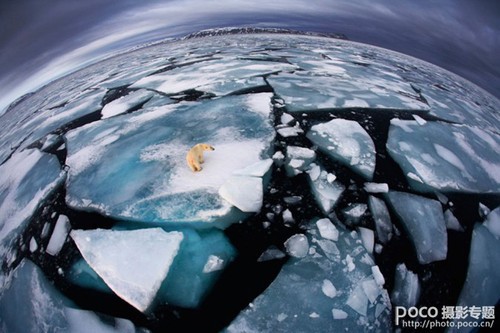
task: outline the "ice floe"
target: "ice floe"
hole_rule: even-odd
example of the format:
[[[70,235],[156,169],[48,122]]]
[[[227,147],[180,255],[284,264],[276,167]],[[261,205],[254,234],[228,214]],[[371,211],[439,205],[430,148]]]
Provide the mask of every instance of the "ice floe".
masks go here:
[[[384,201],[374,196],[369,196],[368,201],[368,205],[374,221],[375,223],[376,232],[378,241],[383,244],[387,243],[392,237],[392,225],[389,211]]]
[[[62,294],[49,282],[40,268],[30,261],[25,259],[20,264],[10,278],[10,283],[0,294],[0,326],[4,332],[24,332],[28,333],[51,332],[118,332],[129,333],[138,331],[129,320],[100,315],[90,311],[80,309]]]
[[[316,164],[313,164],[308,172],[308,181],[312,191],[312,193],[321,210],[326,214],[327,214],[333,209],[340,198],[345,189],[345,187],[341,182],[337,181],[330,182],[328,178],[328,173],[320,166]]]
[[[427,264],[432,262],[446,259],[448,247],[446,224],[440,202],[413,194],[393,191],[388,193],[387,196],[390,204],[399,218],[415,248],[417,257],[421,264]]]
[[[70,167],[69,171],[67,201],[70,206],[81,209],[98,211],[105,214],[135,221],[193,223],[201,227],[217,219],[220,227],[242,219],[242,211],[231,209],[232,205],[219,196],[219,189],[231,178],[234,171],[240,171],[253,164],[263,161],[268,147],[275,134],[268,120],[271,94],[263,93],[251,97],[243,96],[227,97],[225,101],[217,100],[201,103],[184,103],[166,106],[96,122],[67,133],[68,157],[66,162]],[[190,147],[199,142],[209,142],[216,150],[205,155],[205,161],[202,172],[194,173],[186,166],[185,155]],[[256,190],[255,198],[263,196],[260,187],[251,186]],[[248,183],[256,183],[258,179],[248,179]],[[249,210],[256,211],[255,204]]]
[[[105,105],[101,111],[102,119],[103,119],[118,115],[125,113],[132,109],[141,105],[148,101],[155,94],[151,91],[145,90],[138,90],[129,93],[129,94],[121,97],[112,101]]]
[[[5,163],[0,166],[0,252],[4,253],[8,250],[10,242],[14,241],[21,232],[23,231],[30,219],[41,204],[64,180],[66,176],[55,156],[43,153],[36,149],[28,149],[15,154]]]
[[[353,169],[353,171],[357,172],[368,180],[372,179],[375,168],[375,147],[372,139],[364,129],[357,122],[343,119],[336,119],[323,123],[312,126],[311,130],[307,133],[307,137],[314,143],[317,144],[322,151],[333,159],[338,161]]]
[[[158,228],[148,229],[125,231],[118,231],[101,229],[89,230],[72,230],[71,235],[82,255],[89,264],[106,283],[117,295],[142,312],[146,312],[153,302],[157,292],[168,273],[173,261],[179,250],[180,244],[183,239],[183,234],[179,232],[172,232],[168,233]],[[153,256],[156,252],[161,257]]]
[[[402,306],[406,308],[409,308],[417,305],[420,295],[420,283],[417,275],[411,271],[407,269],[406,265],[403,263],[397,265],[395,273],[394,288],[391,297],[392,302],[397,306]]]
[[[70,222],[67,216],[63,215],[60,215],[57,220],[52,234],[49,241],[45,251],[49,254],[53,256],[57,256],[62,248],[65,242],[69,232],[71,228]]]
[[[494,133],[463,125],[455,125],[438,122],[431,122],[421,125],[414,121],[408,121],[392,119],[387,144],[388,152],[400,166],[406,175],[409,183],[416,190],[426,192],[438,191],[447,192],[500,193],[500,136]]]

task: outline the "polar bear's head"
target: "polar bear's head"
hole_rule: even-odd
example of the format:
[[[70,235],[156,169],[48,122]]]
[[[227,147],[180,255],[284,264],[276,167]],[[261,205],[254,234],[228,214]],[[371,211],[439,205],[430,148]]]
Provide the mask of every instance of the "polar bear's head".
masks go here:
[[[205,143],[201,143],[200,145],[203,150],[206,151],[212,151],[216,149],[214,147],[210,145]]]

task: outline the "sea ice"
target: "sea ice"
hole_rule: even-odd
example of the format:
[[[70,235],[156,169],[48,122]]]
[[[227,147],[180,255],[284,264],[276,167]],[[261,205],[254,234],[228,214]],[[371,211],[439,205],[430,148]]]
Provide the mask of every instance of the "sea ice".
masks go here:
[[[364,185],[364,190],[369,193],[386,193],[389,191],[388,184],[384,183],[376,183],[366,182]]]
[[[417,257],[421,264],[427,264],[432,262],[446,259],[447,255],[447,235],[446,226],[440,202],[420,196],[408,193],[392,191],[386,194],[390,204],[404,226],[415,248]]]
[[[360,234],[363,244],[368,252],[368,253],[372,254],[373,253],[374,245],[374,234],[373,230],[367,228],[361,227],[359,227],[358,230]]]
[[[450,230],[460,231],[464,231],[464,230],[457,218],[454,215],[450,209],[447,209],[444,213],[444,217],[446,225],[446,228]]]
[[[368,207],[366,204],[362,203],[353,203],[346,208],[342,212],[347,221],[346,222],[350,224],[355,225],[359,224]]]
[[[71,235],[82,255],[89,264],[106,283],[117,295],[142,312],[146,312],[151,305],[163,281],[167,276],[173,261],[177,254],[184,235],[179,232],[166,232],[159,228],[126,231],[120,231],[100,229],[90,230],[72,230]]]
[[[338,269],[339,263],[334,257],[326,253],[316,238],[318,234],[317,220],[313,220],[306,234],[301,236],[306,237],[314,251],[310,251],[302,258],[291,257],[284,265],[281,271],[271,285],[244,310],[235,319],[225,331],[230,332],[332,332],[348,330],[354,332],[373,330],[383,332],[392,331],[391,305],[387,291],[373,281],[371,265],[364,264],[361,258],[368,254],[364,248],[358,244],[359,238],[346,230],[340,224],[336,226],[339,232],[337,243],[321,237],[322,241],[338,244],[337,252],[344,258],[350,256],[359,262],[352,271]],[[378,318],[374,317],[378,308]],[[336,318],[341,320],[332,320],[332,315]],[[284,320],[275,320],[278,316]]]
[[[408,121],[392,119],[387,144],[387,149],[392,158],[397,162],[407,176],[410,186],[416,190],[424,192],[431,192],[436,191],[445,192],[500,193],[500,135],[464,125],[455,125],[438,122],[428,122],[424,125],[419,125],[414,121]]]
[[[285,168],[289,176],[294,176],[303,172],[309,169],[309,167],[316,157],[316,153],[312,150],[308,148],[301,147],[295,146],[287,146],[286,151],[286,155],[287,157],[285,161]]]
[[[307,133],[307,137],[321,149],[327,155],[351,168],[362,176],[368,180],[372,180],[375,167],[375,147],[372,139],[364,129],[357,122],[343,119],[333,119],[331,121],[312,126],[311,130]]]
[[[491,211],[484,222],[484,226],[490,231],[490,233],[494,235],[497,239],[500,238],[500,207],[497,207],[497,208]]]
[[[10,277],[10,282],[0,295],[0,326],[4,332],[48,333],[53,332],[96,332],[103,333],[120,332],[127,333],[136,332],[136,328],[129,320],[100,315],[89,311],[78,309],[75,304],[61,294],[44,275],[41,269],[29,260],[24,259]]]
[[[384,201],[374,196],[369,196],[368,201],[368,205],[374,221],[375,223],[377,237],[379,241],[383,244],[387,243],[392,237],[392,225],[389,212],[386,205]]]
[[[57,220],[52,234],[48,244],[45,251],[49,254],[53,256],[57,256],[62,248],[66,240],[68,234],[71,228],[70,222],[67,216],[63,215],[60,215]]]
[[[337,202],[340,198],[345,189],[344,185],[338,181],[328,182],[328,175],[318,164],[313,164],[308,172],[308,181],[312,191],[312,193],[318,205],[323,212],[327,214],[334,208]]]
[[[316,223],[316,225],[318,229],[321,236],[322,237],[333,241],[337,241],[339,236],[339,232],[338,230],[332,222],[327,218],[322,218],[324,219],[319,219]]]
[[[106,119],[107,118],[125,113],[134,108],[141,105],[148,101],[152,97],[154,93],[150,91],[142,89],[131,92],[127,95],[121,97],[105,105],[101,111],[102,119]]]
[[[244,176],[232,176],[221,186],[218,193],[224,199],[232,205],[244,212],[258,212],[261,208],[263,200],[263,186],[262,179],[258,177]]]
[[[408,309],[413,306],[416,306],[420,295],[420,286],[417,274],[414,273],[406,268],[406,265],[403,263],[396,266],[394,288],[391,297],[392,303],[397,306],[402,306]]]
[[[472,233],[472,238],[469,256],[469,264],[466,279],[456,306],[475,306],[479,307],[486,306],[490,306],[494,308],[500,299],[500,284],[497,282],[500,281],[500,260],[498,254],[500,251],[500,239],[490,231],[488,227],[477,222]],[[479,317],[476,321],[481,321]],[[471,317],[470,320],[475,320]]]
[[[288,254],[293,257],[299,258],[303,258],[304,257],[308,254],[309,248],[309,244],[308,240],[306,236],[301,234],[295,234],[285,241],[284,245]]]
[[[188,223],[192,226],[202,228],[215,226],[223,228],[244,218],[245,214],[230,204],[218,194],[220,188],[229,181],[226,187],[230,187],[234,171],[249,172],[246,168],[256,163],[262,163],[257,169],[264,170],[269,164],[266,154],[275,132],[269,121],[271,94],[261,93],[250,96],[232,96],[217,100],[206,101],[198,103],[179,103],[98,121],[69,132],[66,136],[68,148],[67,164],[69,168],[66,199],[69,206],[79,209],[98,212],[124,220],[146,223],[166,222],[179,225]],[[193,173],[187,166],[185,156],[190,147],[199,142],[207,142],[215,147],[215,151],[206,152],[202,172]],[[248,193],[255,199],[248,209],[255,211],[262,193],[256,179],[249,179],[245,184],[259,191]]]
[[[43,153],[35,149],[30,149],[13,154],[10,159],[0,166],[0,252],[5,254],[10,253],[10,244],[17,239],[17,235],[23,230],[43,200],[47,197],[64,181],[66,174],[61,168],[59,163],[56,157],[52,155]]]

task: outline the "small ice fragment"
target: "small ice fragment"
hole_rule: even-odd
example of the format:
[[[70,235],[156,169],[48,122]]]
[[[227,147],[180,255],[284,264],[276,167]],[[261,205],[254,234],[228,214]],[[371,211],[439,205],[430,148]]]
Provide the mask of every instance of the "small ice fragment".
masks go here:
[[[377,254],[378,254],[382,253],[383,249],[383,245],[379,244],[375,244],[375,245],[374,249]]]
[[[282,214],[283,221],[286,223],[294,223],[295,221],[291,212],[289,209],[286,209]]]
[[[355,269],[355,265],[353,261],[353,258],[349,255],[347,255],[345,259],[348,271],[350,272],[354,270]]]
[[[309,249],[309,245],[308,240],[306,236],[302,234],[296,234],[292,236],[284,242],[284,244],[288,254],[291,256],[299,258],[304,258],[308,253]]]
[[[389,189],[388,184],[386,183],[377,183],[367,182],[365,183],[364,184],[364,190],[369,193],[387,193]]]
[[[324,294],[325,295],[330,298],[333,298],[337,296],[337,290],[331,281],[327,279],[324,279],[323,282],[322,287],[322,291]]]
[[[447,230],[463,231],[465,231],[464,230],[457,218],[455,217],[451,211],[449,209],[444,212],[444,217],[446,225]]]
[[[293,121],[294,121],[294,117],[287,113],[283,113],[283,114],[280,119],[282,124],[288,125],[289,124]]]
[[[40,235],[41,238],[44,239],[48,236],[50,228],[50,223],[48,222],[46,222],[43,227]]]
[[[346,304],[361,315],[366,317],[368,304],[368,299],[360,283],[354,289],[350,294],[346,303]]]
[[[273,160],[280,160],[278,161],[284,160],[285,156],[284,155],[281,151],[277,151],[272,157]]]
[[[57,221],[52,234],[46,249],[46,253],[47,253],[53,256],[56,256],[62,248],[66,240],[68,234],[71,228],[68,217],[64,215],[60,215]]]
[[[338,309],[332,309],[332,313],[333,317],[335,320],[345,319],[349,316],[348,315],[345,311]]]
[[[373,304],[381,293],[381,290],[379,286],[375,280],[370,278],[370,279],[363,281],[361,284],[364,292],[371,304]]]
[[[318,318],[321,316],[315,312],[313,312],[308,316],[311,318],[316,319],[314,318]]]
[[[203,269],[203,273],[208,273],[221,270],[224,268],[224,260],[214,255],[210,255]]]
[[[261,254],[257,261],[259,262],[263,262],[272,260],[281,259],[285,257],[286,255],[280,250],[274,246],[271,246]]]
[[[336,179],[337,178],[336,175],[332,174],[333,173],[328,173],[326,177],[327,177],[327,182],[329,183],[333,183]]]
[[[284,313],[280,313],[279,315],[278,313],[277,320],[280,322],[284,321],[288,316]]]
[[[383,286],[385,283],[385,279],[378,266],[372,266],[371,268],[374,279],[379,286]]]
[[[328,218],[324,218],[317,221],[316,224],[317,227],[321,236],[322,237],[330,240],[337,241],[339,236],[339,232],[337,228],[335,226]]]
[[[38,245],[35,238],[33,237],[31,237],[29,245],[29,249],[32,254],[34,252],[38,249]]]
[[[490,209],[485,205],[480,202],[479,205],[479,216],[484,219],[490,212]]]
[[[484,225],[497,239],[500,238],[500,207],[497,207],[497,208],[490,212],[487,217],[484,223]]]
[[[368,253],[372,254],[373,253],[374,243],[374,234],[373,230],[367,228],[361,227],[358,228],[358,229],[364,246],[368,252]]]

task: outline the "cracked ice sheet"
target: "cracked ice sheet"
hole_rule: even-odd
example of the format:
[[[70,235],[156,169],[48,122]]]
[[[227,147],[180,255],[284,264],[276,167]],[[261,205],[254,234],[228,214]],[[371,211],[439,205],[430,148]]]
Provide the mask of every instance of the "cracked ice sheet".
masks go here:
[[[61,168],[59,162],[55,156],[43,153],[38,150],[34,149],[15,153],[7,162],[0,166],[0,252],[5,253],[4,247],[9,247],[9,243],[17,238],[18,233],[21,233],[37,209],[48,196],[64,181],[66,174]]]
[[[181,103],[138,112],[93,123],[70,132],[67,136],[68,156],[66,163],[70,166],[67,187],[67,201],[70,206],[81,209],[97,211],[126,220],[159,223],[164,222],[179,223],[190,222],[198,227],[209,227],[205,222],[216,222],[218,228],[239,220],[242,214],[218,195],[218,190],[231,176],[233,172],[263,160],[275,133],[269,121],[271,93],[257,94],[227,97],[223,100],[206,101],[201,103]],[[200,142],[207,142],[215,147],[215,151],[205,152],[205,161],[202,172],[194,173],[186,166],[185,155],[192,146]]]
[[[389,293],[375,282],[371,265],[361,258],[369,257],[358,236],[349,232],[338,223],[335,228],[339,230],[338,242],[322,237],[315,221],[311,221],[306,236],[312,249],[302,258],[292,258],[287,261],[272,284],[244,310],[236,318],[227,328],[225,332],[332,332],[348,330],[354,332],[383,332],[392,331]],[[332,313],[333,308],[345,312],[348,316],[342,320],[334,320]],[[349,272],[343,259],[350,256],[356,267]]]
[[[41,269],[29,260],[24,259],[10,277],[10,282],[0,295],[0,326],[3,332],[45,333],[50,332],[125,332],[136,332],[135,327],[129,320],[99,315],[93,312],[79,309],[68,299],[60,293],[44,275]]]
[[[411,187],[418,191],[429,192],[436,190],[444,192],[494,193],[500,193],[500,136],[494,133],[463,125],[454,125],[437,122],[428,122],[424,125],[420,125],[415,121],[405,121],[393,118],[390,125],[387,147],[389,154],[400,166],[405,174]]]
[[[231,57],[224,57],[226,58],[201,62],[184,67],[180,67],[161,73],[146,77],[138,81],[131,86],[133,88],[144,88],[156,90],[168,94],[173,94],[192,89],[196,89],[215,94],[222,92],[226,94],[230,86],[234,84],[236,90],[240,90],[246,87],[256,85],[262,85],[261,81],[250,80],[251,77],[261,76],[277,72],[296,69],[291,65],[283,63],[242,60]]]
[[[400,109],[428,112],[428,105],[418,100],[418,96],[408,84],[402,78],[390,80],[373,75],[364,76],[359,73],[349,71],[342,75],[334,74],[327,76],[322,76],[307,72],[281,73],[268,77],[268,81],[278,95],[284,100],[289,112],[301,112],[314,110],[348,108],[352,107],[376,109]]]
[[[151,306],[162,283],[165,279],[176,256],[184,236],[181,232],[166,232],[160,228],[120,231],[100,229],[88,230],[72,230],[71,235],[82,255],[87,262],[93,269],[117,295],[140,311],[145,312]]]
[[[125,113],[131,109],[142,104],[151,99],[154,93],[151,91],[142,89],[135,91],[131,92],[127,95],[114,100],[104,106],[101,112],[103,119],[118,115]]]

